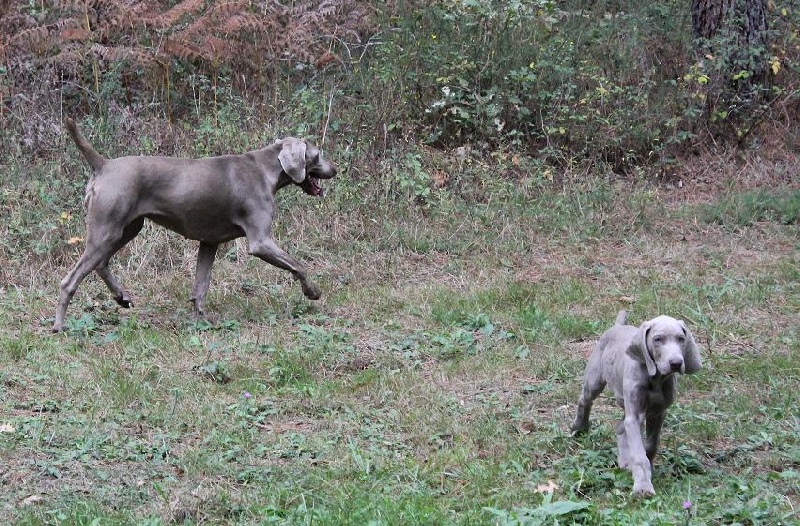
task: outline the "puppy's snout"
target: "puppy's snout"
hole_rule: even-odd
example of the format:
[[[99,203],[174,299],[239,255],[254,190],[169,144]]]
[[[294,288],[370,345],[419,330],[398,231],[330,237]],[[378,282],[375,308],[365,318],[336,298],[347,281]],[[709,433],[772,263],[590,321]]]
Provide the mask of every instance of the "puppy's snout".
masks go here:
[[[669,365],[672,372],[679,372],[682,370],[683,366],[683,360],[680,358],[674,358],[669,360]]]
[[[337,170],[336,165],[332,162],[324,160],[312,169],[312,173],[317,177],[325,179],[333,178],[337,174]]]

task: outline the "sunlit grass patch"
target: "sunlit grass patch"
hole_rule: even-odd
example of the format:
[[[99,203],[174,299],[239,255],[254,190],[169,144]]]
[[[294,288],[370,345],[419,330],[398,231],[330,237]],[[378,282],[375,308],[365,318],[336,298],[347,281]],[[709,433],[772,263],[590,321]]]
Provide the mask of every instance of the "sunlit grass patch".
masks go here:
[[[764,190],[745,192],[731,192],[721,197],[717,202],[702,209],[702,219],[709,223],[717,223],[729,228],[735,229],[749,226],[759,222],[767,222],[785,225],[797,224],[800,220],[800,191],[793,189],[786,189],[779,192]]]

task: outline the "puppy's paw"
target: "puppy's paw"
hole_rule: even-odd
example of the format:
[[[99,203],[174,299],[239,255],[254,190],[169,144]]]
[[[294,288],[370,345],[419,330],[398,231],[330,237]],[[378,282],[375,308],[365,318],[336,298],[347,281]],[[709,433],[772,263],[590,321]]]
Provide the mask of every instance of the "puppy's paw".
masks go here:
[[[590,427],[588,421],[584,422],[576,420],[570,427],[571,436],[578,436],[588,431]]]
[[[654,488],[650,482],[643,482],[645,483],[635,484],[633,490],[633,495],[638,498],[649,498],[655,495],[655,491]]]

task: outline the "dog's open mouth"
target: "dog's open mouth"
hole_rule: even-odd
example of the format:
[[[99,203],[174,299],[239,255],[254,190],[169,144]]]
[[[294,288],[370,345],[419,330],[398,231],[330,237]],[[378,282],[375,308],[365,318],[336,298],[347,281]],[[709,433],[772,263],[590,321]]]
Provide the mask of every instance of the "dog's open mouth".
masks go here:
[[[314,196],[322,197],[324,192],[323,193],[323,189],[319,183],[318,179],[309,175],[299,185],[303,190],[307,194]]]

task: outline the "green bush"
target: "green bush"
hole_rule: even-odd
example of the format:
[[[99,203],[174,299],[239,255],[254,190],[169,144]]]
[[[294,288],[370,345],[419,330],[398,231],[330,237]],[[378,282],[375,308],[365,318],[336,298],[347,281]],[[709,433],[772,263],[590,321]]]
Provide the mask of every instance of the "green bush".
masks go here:
[[[598,7],[562,6],[547,0],[508,0],[488,2],[469,0],[437,0],[411,12],[399,13],[393,33],[377,50],[370,66],[371,89],[385,94],[374,101],[403,101],[391,120],[390,130],[401,128],[399,123],[418,122],[428,143],[450,147],[467,143],[521,147],[557,162],[575,156],[609,162],[615,169],[658,159],[665,146],[683,141],[691,137],[681,125],[695,113],[680,97],[682,86],[677,83],[691,48],[688,14],[683,6],[653,6],[630,13]]]

